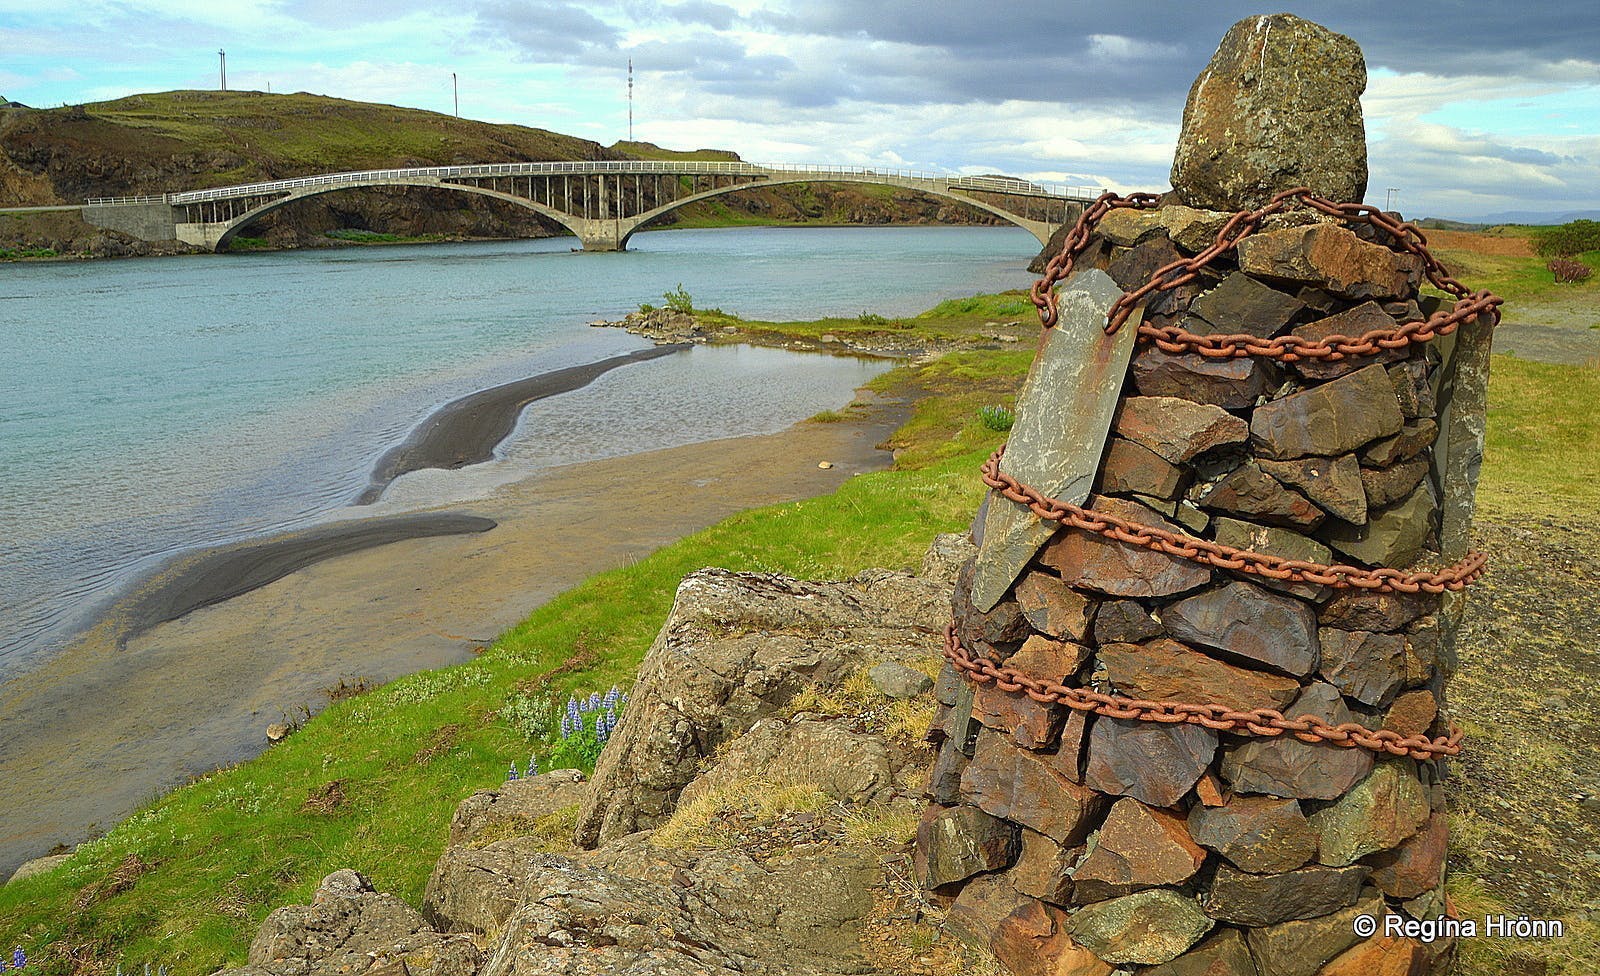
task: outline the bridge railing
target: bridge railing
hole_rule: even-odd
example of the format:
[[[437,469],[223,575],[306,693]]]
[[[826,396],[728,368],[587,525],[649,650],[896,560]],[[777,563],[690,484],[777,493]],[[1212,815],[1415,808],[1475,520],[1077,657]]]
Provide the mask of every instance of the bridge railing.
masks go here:
[[[103,198],[90,198],[85,202],[85,206],[113,206],[164,203],[168,203],[173,194],[168,194]]]
[[[951,188],[1079,200],[1093,199],[1100,191],[1096,189],[1030,181],[1006,177],[979,177],[919,170],[827,164],[761,164],[739,161],[649,161],[607,160],[481,164],[347,172],[170,194],[153,198],[119,198],[118,202],[167,202],[175,205],[285,193],[322,186],[369,185],[427,179],[437,180],[527,176],[636,175],[736,175],[763,176],[777,173],[823,177],[831,176],[852,181],[886,179]],[[90,201],[95,205],[109,205],[111,201]]]

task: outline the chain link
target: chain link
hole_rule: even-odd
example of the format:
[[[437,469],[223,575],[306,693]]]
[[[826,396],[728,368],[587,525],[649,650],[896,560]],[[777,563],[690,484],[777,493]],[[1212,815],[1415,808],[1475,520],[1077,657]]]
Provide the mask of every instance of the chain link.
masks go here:
[[[1277,710],[1266,708],[1243,711],[1221,705],[1160,702],[1129,698],[1035,679],[1022,672],[971,656],[961,645],[953,623],[946,628],[945,657],[956,670],[978,685],[992,684],[1006,692],[1023,692],[1036,702],[1061,704],[1073,709],[1109,717],[1172,724],[1197,724],[1213,731],[1273,738],[1286,732],[1307,743],[1324,743],[1425,760],[1459,755],[1464,737],[1462,730],[1452,726],[1448,735],[1433,739],[1425,735],[1404,736],[1390,729],[1373,730],[1354,722],[1332,724],[1310,714],[1290,719]]]
[[[1237,548],[1121,518],[1048,496],[999,470],[1005,447],[996,450],[981,468],[982,481],[1008,499],[1026,506],[1039,518],[1095,533],[1122,542],[1219,568],[1273,579],[1387,593],[1405,593],[1458,591],[1476,581],[1487,569],[1487,555],[1481,552],[1470,552],[1462,561],[1436,572],[1403,571],[1389,568],[1366,569],[1345,565],[1326,565],[1277,557]]]
[[[1373,330],[1358,337],[1334,335],[1315,341],[1290,334],[1266,340],[1249,334],[1199,335],[1175,326],[1139,325],[1138,338],[1172,354],[1191,353],[1214,359],[1260,356],[1287,362],[1311,359],[1336,361],[1427,342],[1450,333],[1481,314],[1491,314],[1497,324],[1503,299],[1486,290],[1473,292],[1452,276],[1427,248],[1425,235],[1411,223],[1398,221],[1370,205],[1332,202],[1302,187],[1279,193],[1261,209],[1234,213],[1207,248],[1190,258],[1181,258],[1155,271],[1144,285],[1123,294],[1109,310],[1106,331],[1114,334],[1139,304],[1156,292],[1174,289],[1190,282],[1217,257],[1236,248],[1240,241],[1257,231],[1264,219],[1298,204],[1345,221],[1372,225],[1389,236],[1399,248],[1418,257],[1428,281],[1456,299],[1449,309],[1441,308],[1425,320],[1408,321],[1392,329]],[[1114,208],[1152,209],[1160,205],[1160,196],[1142,192],[1125,197],[1106,192],[1085,210],[1030,292],[1044,329],[1053,327],[1058,316],[1054,286],[1070,274],[1075,262],[1086,248],[1099,221]]]

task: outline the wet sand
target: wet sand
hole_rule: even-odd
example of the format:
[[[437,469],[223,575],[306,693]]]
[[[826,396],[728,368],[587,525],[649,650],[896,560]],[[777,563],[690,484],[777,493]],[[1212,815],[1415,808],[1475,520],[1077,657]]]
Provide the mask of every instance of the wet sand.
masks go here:
[[[466,533],[404,539],[291,567],[292,544],[267,561],[239,557],[212,564],[243,571],[212,579],[202,571],[139,613],[114,614],[84,640],[0,689],[0,756],[8,802],[0,807],[0,874],[60,843],[75,844],[189,777],[256,755],[265,745],[264,726],[326,703],[326,689],[346,678],[384,682],[414,671],[462,661],[542,603],[593,574],[638,559],[664,544],[744,509],[828,493],[855,473],[887,467],[891,457],[875,448],[900,423],[900,409],[881,405],[867,421],[799,425],[779,434],[723,440],[553,469],[456,510],[456,514],[494,521],[496,528]],[[633,490],[647,493],[649,515],[641,517]],[[242,578],[257,587],[211,603],[239,586]],[[160,622],[191,602],[197,610]]]
[[[689,348],[688,344],[670,344],[646,348],[597,362],[560,369],[477,392],[448,403],[423,421],[403,443],[385,453],[377,462],[370,484],[355,504],[367,505],[377,501],[391,482],[405,473],[431,468],[452,470],[490,460],[496,447],[513,431],[524,408],[537,400],[582,388],[603,374],[621,366],[657,358]]]

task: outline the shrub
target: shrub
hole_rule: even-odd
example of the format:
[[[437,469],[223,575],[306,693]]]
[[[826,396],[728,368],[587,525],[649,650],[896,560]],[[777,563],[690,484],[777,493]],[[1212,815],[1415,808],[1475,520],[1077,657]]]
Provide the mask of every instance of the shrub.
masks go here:
[[[1535,232],[1534,245],[1536,252],[1542,256],[1565,257],[1593,250],[1600,250],[1600,221],[1580,219],[1559,226],[1541,229]]]
[[[1546,267],[1553,273],[1556,283],[1574,283],[1582,281],[1590,277],[1592,269],[1580,261],[1557,258],[1549,261]]]
[[[881,315],[863,310],[858,317],[859,324],[866,326],[885,326],[888,322],[887,318]]]
[[[987,429],[1000,432],[1008,431],[1012,428],[1015,418],[1012,410],[995,404],[979,408],[978,413],[980,420]]]
[[[681,281],[675,290],[665,292],[663,296],[666,308],[672,311],[690,314],[694,313],[694,308],[691,296],[684,288]]]
[[[655,311],[655,306],[650,303],[640,303],[638,309],[641,314],[647,315]]]

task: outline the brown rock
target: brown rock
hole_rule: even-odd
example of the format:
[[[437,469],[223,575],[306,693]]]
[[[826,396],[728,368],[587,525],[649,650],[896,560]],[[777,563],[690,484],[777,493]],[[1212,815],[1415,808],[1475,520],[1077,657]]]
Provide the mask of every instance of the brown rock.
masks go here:
[[[1381,508],[1404,498],[1411,493],[1428,473],[1430,465],[1428,458],[1413,458],[1382,469],[1361,468],[1361,478],[1369,508]]]
[[[1219,446],[1243,443],[1250,435],[1249,426],[1239,418],[1214,405],[1197,403],[1171,396],[1142,396],[1123,398],[1115,422],[1115,433],[1142,445],[1174,464],[1181,464]]]
[[[931,808],[918,828],[914,859],[920,883],[926,888],[935,888],[965,879],[979,873],[1002,870],[1015,858],[1019,843],[1017,826],[968,805],[941,810]]]
[[[974,688],[973,715],[986,727],[1004,735],[1014,744],[1024,749],[1037,750],[1047,749],[1054,746],[1067,710],[1064,706],[1038,702],[1022,691],[1008,692],[991,683]],[[1014,658],[1006,664],[1014,667]]]
[[[982,949],[988,949],[1000,924],[1009,915],[1033,901],[1013,889],[1005,875],[985,874],[974,878],[965,885],[948,909],[944,924],[945,928],[970,945]]]
[[[1447,647],[1438,616],[1430,615],[1421,618],[1408,626],[1405,631],[1406,642],[1405,657],[1405,683],[1407,687],[1429,685],[1438,671],[1444,671],[1447,676],[1453,672],[1453,666],[1441,659],[1441,655],[1453,659],[1454,655]]]
[[[1330,523],[1318,533],[1333,549],[1370,566],[1401,568],[1408,566],[1420,557],[1429,538],[1434,533],[1438,511],[1437,500],[1431,480],[1425,479],[1402,501],[1380,510],[1369,510],[1368,522],[1362,526],[1350,526],[1340,523]]]
[[[1133,600],[1113,600],[1101,604],[1094,623],[1093,634],[1095,642],[1102,645],[1109,643],[1141,643],[1164,633],[1162,626],[1143,605]]]
[[[1196,797],[1201,805],[1210,808],[1223,806],[1226,801],[1223,792],[1223,785],[1215,773],[1208,770],[1197,782],[1195,787]]]
[[[1329,222],[1264,231],[1241,240],[1237,250],[1240,270],[1252,275],[1281,282],[1312,285],[1347,299],[1400,297],[1414,291],[1421,277],[1421,260],[1412,255],[1397,253],[1379,245],[1365,242],[1349,229]]]
[[[1329,457],[1346,454],[1374,440],[1398,433],[1404,422],[1392,385],[1381,366],[1370,366],[1314,388],[1287,396],[1256,408],[1250,426],[1250,441],[1258,453],[1270,459],[1291,459],[1311,455]]]
[[[963,645],[973,652],[995,660],[1002,660],[1011,654],[1029,634],[1028,622],[1018,602],[1013,599],[1003,599],[987,612],[979,611],[970,599],[976,560],[969,560],[960,571],[952,600],[953,621]]]
[[[1033,829],[1066,846],[1080,844],[1096,824],[1108,801],[1083,785],[1073,783],[1052,766],[1051,758],[1016,748],[996,733],[981,731],[973,758],[962,779],[963,793],[978,807],[994,816],[1006,818]]]
[[[1304,530],[1313,529],[1326,520],[1326,514],[1302,495],[1285,487],[1251,461],[1247,461],[1224,477],[1197,500],[1203,508],[1237,514],[1252,520]]]
[[[990,943],[990,948],[996,959],[1016,976],[1109,976],[1113,969],[1088,949],[1076,943],[1067,932],[1068,916],[1060,910],[1036,901],[1031,901],[1019,907],[998,924]]]
[[[1404,639],[1401,635],[1320,628],[1319,635],[1322,650],[1321,674],[1344,694],[1365,704],[1380,707],[1388,704],[1401,687],[1404,674]]]
[[[1349,630],[1395,632],[1439,608],[1439,596],[1427,594],[1379,593],[1351,588],[1337,591],[1335,595],[1319,612],[1318,621],[1321,626]]]
[[[1179,495],[1186,480],[1184,471],[1148,449],[1134,442],[1121,438],[1112,438],[1100,471],[1100,491],[1107,493],[1136,493],[1164,499],[1174,499]]]
[[[1250,928],[1244,931],[1249,948],[1257,963],[1261,976],[1312,976],[1327,962],[1362,939],[1353,932],[1357,915],[1366,914],[1382,920],[1388,910],[1377,890],[1368,887],[1354,905],[1327,915],[1303,920],[1293,920],[1272,926]]]
[[[1100,901],[1152,887],[1181,885],[1193,877],[1205,860],[1207,852],[1190,839],[1183,820],[1169,812],[1153,809],[1131,798],[1123,798],[1114,804],[1090,848],[1087,856],[1073,876],[1073,899],[1080,903]]]
[[[1193,561],[1107,538],[1096,533],[1067,528],[1057,534],[1038,556],[1041,564],[1058,572],[1065,584],[1115,596],[1147,598],[1169,596],[1192,589],[1210,580],[1210,569]],[[1178,527],[1137,502],[1109,497],[1095,497],[1090,508],[1142,524],[1158,526],[1169,531],[1181,531]]]
[[[1236,272],[1223,279],[1219,285],[1195,299],[1191,306],[1191,316],[1183,324],[1186,329],[1197,334],[1249,335],[1265,339],[1277,335],[1306,306],[1297,299],[1260,283],[1246,275]]]
[[[1232,26],[1189,92],[1171,178],[1176,195],[1190,206],[1229,211],[1259,207],[1280,191],[1304,184],[1336,201],[1361,201],[1367,182],[1365,135],[1359,99],[1367,80],[1361,50],[1353,40],[1288,14],[1247,18]]]
[[[1358,462],[1354,455],[1345,454],[1337,457],[1308,457],[1292,460],[1278,461],[1262,459],[1256,462],[1261,469],[1286,486],[1297,489],[1318,506],[1339,519],[1358,525],[1364,523],[1367,517],[1367,503]]]
[[[1258,976],[1258,970],[1249,952],[1245,938],[1238,929],[1222,928],[1181,956],[1167,963],[1144,971],[1143,976]]]
[[[1095,606],[1092,601],[1071,589],[1057,577],[1036,570],[1025,573],[1016,586],[1015,597],[1028,624],[1035,630],[1048,637],[1083,642],[1087,637]]]
[[[1169,204],[1162,207],[1158,212],[1169,237],[1182,251],[1193,254],[1205,249],[1213,243],[1233,214],[1212,210],[1198,209],[1178,204]]]
[[[1013,887],[1022,894],[1058,905],[1070,905],[1072,887],[1071,868],[1082,852],[1082,848],[1063,848],[1045,835],[1022,827],[1020,853],[1006,876]]]
[[[1272,593],[1249,583],[1234,581],[1193,595],[1161,609],[1160,618],[1167,631],[1178,640],[1214,649],[1249,662],[1261,664],[1300,678],[1316,668],[1318,653],[1316,614],[1305,603]]]
[[[1449,832],[1447,815],[1437,813],[1432,815],[1424,827],[1395,849],[1371,855],[1364,861],[1373,868],[1370,880],[1388,896],[1401,899],[1410,899],[1439,887],[1443,882]]]
[[[1026,639],[1020,649],[1008,659],[1007,666],[1014,668],[1032,677],[1060,682],[1075,674],[1092,657],[1092,652],[1085,646],[1072,641],[1055,639],[1034,633]]]
[[[1161,211],[1130,208],[1116,208],[1106,213],[1095,229],[1096,233],[1110,243],[1122,247],[1131,248],[1152,237],[1165,234]]]
[[[1319,834],[1319,863],[1333,866],[1349,865],[1368,855],[1394,848],[1421,828],[1431,815],[1428,791],[1421,780],[1416,764],[1407,758],[1379,763],[1363,781],[1334,804],[1311,815],[1310,824]]]
[[[1324,564],[1330,563],[1331,552],[1325,545],[1286,528],[1265,526],[1250,522],[1219,516],[1214,521],[1214,541],[1219,544],[1285,559]],[[1245,578],[1266,588],[1317,603],[1328,596],[1331,588],[1319,584],[1273,579],[1269,576],[1251,575]]]
[[[1426,688],[1409,691],[1399,695],[1389,709],[1384,718],[1384,727],[1405,736],[1419,735],[1427,732],[1437,717],[1438,706],[1434,693]]]
[[[1387,368],[1388,373],[1404,416],[1409,419],[1435,417],[1437,408],[1436,399],[1428,377],[1428,367],[1425,360],[1414,358]]]
[[[1104,794],[1132,797],[1152,806],[1167,807],[1177,803],[1205,771],[1216,750],[1218,740],[1216,734],[1200,726],[1191,724],[1164,724],[1137,720],[1100,717],[1093,724],[1090,735],[1089,752],[1084,778],[1085,785]]]
[[[1083,783],[1083,763],[1090,721],[1089,713],[1069,708],[1069,714],[1061,731],[1058,749],[1055,755],[1053,765],[1058,772],[1073,783]]]
[[[947,806],[957,804],[961,801],[960,780],[970,759],[954,741],[947,741],[937,748],[934,764],[931,770],[927,796],[934,803]]]
[[[1383,468],[1414,457],[1431,446],[1438,436],[1438,423],[1430,418],[1410,419],[1397,435],[1370,444],[1361,450],[1361,459],[1374,467]]]
[[[1235,667],[1167,638],[1159,638],[1143,644],[1111,644],[1100,647],[1099,656],[1109,679],[1119,693],[1137,699],[1225,705],[1238,710],[1261,708],[1283,708],[1299,694],[1299,683],[1292,678]]]
[[[1270,738],[1251,738],[1224,751],[1221,773],[1236,792],[1306,799],[1336,799],[1365,777],[1372,768],[1373,756],[1369,751],[1319,743],[1309,743],[1287,736]],[[1307,687],[1293,703],[1281,711],[1290,718],[1312,715],[1334,725],[1352,721],[1353,717],[1337,690],[1328,684],[1317,682]]]
[[[1376,302],[1368,301],[1361,304],[1294,329],[1293,334],[1309,341],[1319,342],[1340,335],[1347,339],[1360,339],[1370,332],[1395,329],[1395,323]],[[1406,349],[1381,351],[1371,356],[1347,356],[1325,359],[1305,358],[1293,364],[1295,370],[1307,378],[1321,380],[1336,378],[1375,363],[1388,363],[1406,357]]]
[[[1217,852],[1242,870],[1257,873],[1275,873],[1299,868],[1311,860],[1316,852],[1317,837],[1296,800],[1254,796],[1234,796],[1223,806],[1211,808],[1198,805],[1189,812],[1188,825],[1190,836],[1197,842]]]
[[[1135,387],[1145,396],[1178,397],[1231,410],[1253,407],[1259,397],[1267,396],[1277,386],[1277,375],[1265,360],[1254,357],[1230,359],[1204,359],[1190,355],[1171,354],[1151,345],[1136,354],[1132,365]]]
[[[1436,957],[1435,952],[1418,941],[1398,936],[1380,934],[1372,939],[1358,943],[1337,957],[1317,972],[1315,976],[1409,976],[1429,972],[1427,968]]]
[[[1121,289],[1125,291],[1132,291],[1146,284],[1158,270],[1183,257],[1159,227],[1142,238],[1136,245],[1113,256],[1107,272]],[[1160,215],[1151,215],[1158,221]]]
[[[1369,869],[1360,865],[1340,868],[1314,867],[1270,875],[1247,874],[1223,863],[1218,869],[1209,891],[1201,900],[1202,907],[1209,916],[1220,921],[1247,926],[1265,926],[1326,915],[1355,904]]]

